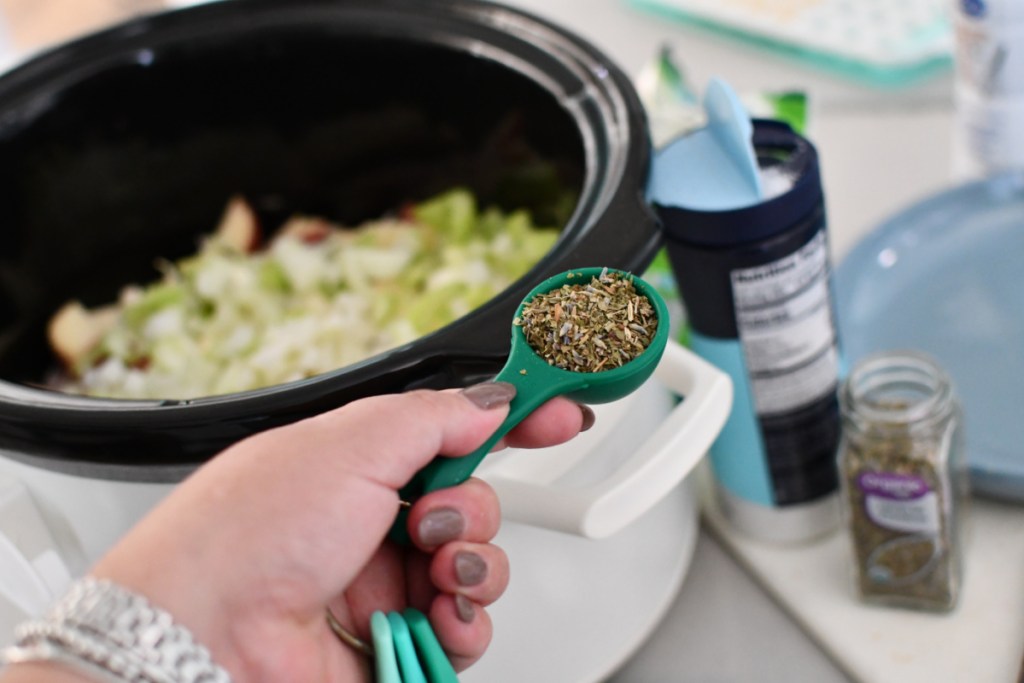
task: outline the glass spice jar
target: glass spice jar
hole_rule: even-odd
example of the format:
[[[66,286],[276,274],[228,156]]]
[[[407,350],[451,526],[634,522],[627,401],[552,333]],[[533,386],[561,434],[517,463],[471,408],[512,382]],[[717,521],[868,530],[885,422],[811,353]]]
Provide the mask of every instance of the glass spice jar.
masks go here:
[[[855,568],[853,575],[856,592],[867,602],[946,612],[956,606],[962,578],[962,524],[968,493],[961,411],[950,379],[932,358],[912,350],[873,354],[855,366],[839,391],[842,426],[838,457],[844,517],[852,543]]]

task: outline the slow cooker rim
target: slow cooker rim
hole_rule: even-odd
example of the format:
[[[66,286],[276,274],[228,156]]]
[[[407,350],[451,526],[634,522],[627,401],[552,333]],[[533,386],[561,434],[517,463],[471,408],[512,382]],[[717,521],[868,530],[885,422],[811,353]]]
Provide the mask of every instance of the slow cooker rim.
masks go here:
[[[620,181],[632,172],[643,187],[651,158],[642,108],[627,78],[598,49],[564,29],[532,15],[506,6],[469,0],[436,0],[427,3],[402,0],[367,2],[357,0],[348,4],[364,8],[452,7],[460,19],[452,24],[472,28],[487,20],[495,27],[514,25],[527,32],[515,38],[537,50],[537,32],[561,42],[561,50],[548,50],[547,55],[556,55],[576,73],[590,79],[580,91],[612,99],[611,107],[594,111],[568,111],[584,133],[598,134],[604,124],[620,137],[618,144],[604,145],[617,159],[598,158],[602,148],[595,142],[585,143],[586,174],[580,200],[557,246],[519,280],[482,307],[409,345],[384,352],[365,361],[311,378],[251,391],[182,401],[123,401],[81,397],[0,380],[0,419],[9,424],[44,424],[56,422],[67,428],[80,428],[93,433],[143,422],[164,430],[193,423],[236,418],[266,407],[268,400],[283,408],[305,401],[287,399],[306,392],[330,392],[331,383],[385,362],[402,367],[428,362],[434,354],[451,355],[445,343],[465,336],[461,332],[488,316],[505,318],[535,281],[570,267],[601,264],[570,262],[575,246],[610,204],[637,201]],[[230,15],[230,7],[244,2],[247,8],[245,21],[252,22],[252,12],[263,6],[267,12],[281,10],[278,2],[254,0],[221,0],[217,2],[146,17],[87,36],[32,59],[0,79],[0,97],[29,94],[49,74],[60,72],[69,60],[81,64],[91,51],[95,60],[110,59],[129,50],[166,24],[168,32],[187,29],[187,23]],[[648,236],[646,248],[625,269],[636,270],[648,264],[661,237]],[[288,4],[290,9],[341,5],[323,0],[300,0]],[[501,349],[474,354],[499,360]],[[456,349],[455,353],[471,353],[473,349]],[[126,44],[116,43],[124,36]]]

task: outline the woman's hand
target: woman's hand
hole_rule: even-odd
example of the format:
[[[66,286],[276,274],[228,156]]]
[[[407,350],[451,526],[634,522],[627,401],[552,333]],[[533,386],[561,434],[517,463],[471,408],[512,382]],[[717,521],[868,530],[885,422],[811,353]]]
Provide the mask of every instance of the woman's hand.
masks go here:
[[[490,542],[498,531],[500,512],[494,492],[479,479],[425,495],[410,509],[409,528],[415,547],[400,547],[384,540],[400,505],[397,492],[436,455],[461,456],[474,451],[496,430],[506,415],[515,388],[505,383],[486,383],[461,391],[421,391],[363,399],[323,415],[248,438],[216,457],[181,485],[98,563],[92,574],[115,581],[172,613],[237,681],[360,681],[368,670],[368,660],[337,640],[324,619],[328,608],[349,631],[368,641],[369,614],[414,606],[428,615],[439,640],[458,670],[481,657],[491,638],[491,623],[484,608],[499,597],[507,586],[509,571],[506,555]],[[593,413],[563,398],[543,405],[506,436],[501,445],[533,447],[562,443],[591,425]]]

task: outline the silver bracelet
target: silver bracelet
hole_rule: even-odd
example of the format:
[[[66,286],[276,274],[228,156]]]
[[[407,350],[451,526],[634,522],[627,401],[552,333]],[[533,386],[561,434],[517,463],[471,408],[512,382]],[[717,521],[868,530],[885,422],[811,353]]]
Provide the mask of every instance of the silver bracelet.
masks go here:
[[[86,577],[76,582],[66,596],[57,603],[44,618],[24,623],[17,628],[15,644],[3,651],[3,660],[8,663],[54,661],[77,667],[85,672],[108,681],[138,683],[230,683],[230,676],[213,662],[208,651],[194,641],[189,631],[174,622],[170,614],[152,605],[144,598],[107,581]]]

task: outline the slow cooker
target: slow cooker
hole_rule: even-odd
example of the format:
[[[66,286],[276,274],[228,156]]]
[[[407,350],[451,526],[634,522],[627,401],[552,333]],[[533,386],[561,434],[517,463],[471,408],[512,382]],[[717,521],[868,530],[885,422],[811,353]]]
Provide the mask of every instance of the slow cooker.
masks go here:
[[[72,573],[81,572],[178,481],[228,444],[255,432],[297,420],[369,395],[421,387],[457,387],[485,379],[501,368],[509,348],[509,322],[519,301],[539,280],[570,268],[599,265],[642,273],[662,244],[659,225],[644,197],[651,152],[645,115],[628,78],[593,45],[533,15],[479,0],[222,0],[139,18],[40,53],[0,77],[0,419],[0,474],[26,483]],[[529,208],[538,220],[562,225],[558,242],[525,276],[491,301],[433,334],[354,365],[307,379],[253,391],[188,400],[126,401],[73,396],[46,388],[46,378],[54,363],[43,338],[47,317],[69,298],[94,306],[114,299],[121,285],[153,279],[152,262],[188,255],[234,193],[245,196],[268,226],[300,211],[351,225],[456,185],[469,187],[484,204]],[[536,564],[534,534],[575,534],[563,547],[566,559],[607,564],[606,585],[642,581],[635,566],[614,560],[641,540],[658,538],[666,558],[654,592],[617,641],[634,645],[653,624],[685,572],[697,520],[688,489],[679,486],[716,436],[731,405],[728,377],[673,343],[653,382],[624,401],[597,408],[602,442],[561,447],[545,461],[509,453],[480,469],[501,494],[509,524],[503,533],[521,567]],[[523,593],[508,610],[544,610]],[[518,643],[498,644],[497,662],[509,662]],[[565,594],[570,610],[590,599],[576,589]],[[591,453],[615,442],[610,462]],[[610,439],[625,429],[634,435],[624,443]]]

